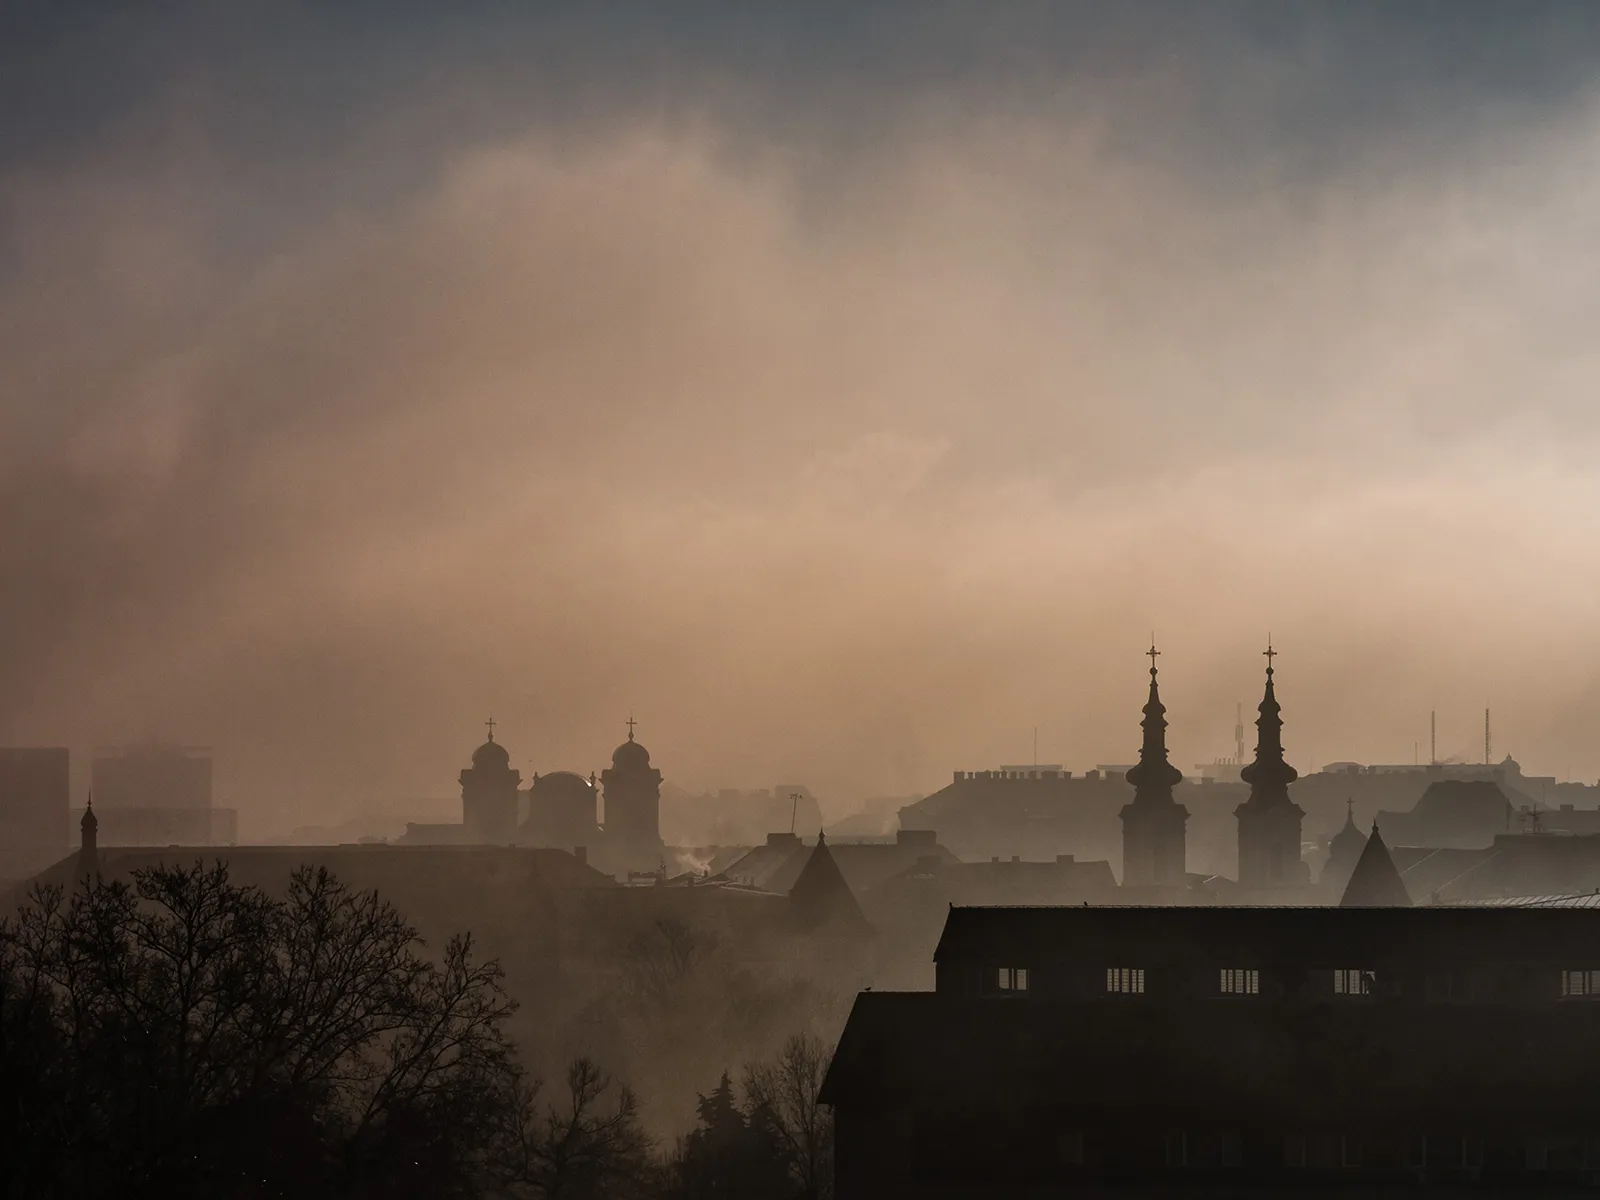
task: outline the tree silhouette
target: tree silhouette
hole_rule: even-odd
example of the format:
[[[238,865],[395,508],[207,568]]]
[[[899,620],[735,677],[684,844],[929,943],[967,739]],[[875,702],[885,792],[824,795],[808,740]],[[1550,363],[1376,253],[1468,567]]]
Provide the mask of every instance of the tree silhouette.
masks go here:
[[[453,1197],[518,1187],[535,1195],[584,1196],[581,1181],[616,1176],[615,1164],[643,1154],[630,1093],[602,1115],[598,1106],[610,1083],[587,1061],[573,1066],[571,1108],[535,1121],[538,1084],[523,1077],[501,1027],[514,1009],[496,964],[475,961],[470,936],[451,939],[435,962],[421,956],[415,930],[375,893],[351,893],[325,870],[301,869],[281,900],[230,883],[225,865],[135,871],[132,883],[88,881],[69,897],[57,888],[43,888],[0,932],[0,1174],[0,1193],[15,1196],[144,1196]],[[544,1175],[505,1172],[522,1147]]]

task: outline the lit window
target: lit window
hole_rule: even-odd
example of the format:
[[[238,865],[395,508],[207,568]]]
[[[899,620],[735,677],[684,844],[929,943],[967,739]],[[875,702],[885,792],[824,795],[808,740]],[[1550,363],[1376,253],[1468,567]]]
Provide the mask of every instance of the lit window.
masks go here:
[[[1600,997],[1600,971],[1590,970],[1562,970],[1561,975],[1561,996],[1566,997]]]
[[[1254,995],[1259,993],[1259,971],[1255,969],[1223,968],[1220,972],[1220,990],[1223,994],[1236,995]]]
[[[1334,971],[1334,992],[1339,995],[1367,995],[1372,993],[1375,980],[1373,972],[1362,969],[1342,969]]]
[[[1001,967],[997,968],[996,987],[1000,993],[1009,994],[1016,994],[1025,993],[1028,989],[1028,972],[1026,968]]]
[[[1119,994],[1143,994],[1145,990],[1145,972],[1143,968],[1111,967],[1106,970],[1106,989],[1108,993]]]

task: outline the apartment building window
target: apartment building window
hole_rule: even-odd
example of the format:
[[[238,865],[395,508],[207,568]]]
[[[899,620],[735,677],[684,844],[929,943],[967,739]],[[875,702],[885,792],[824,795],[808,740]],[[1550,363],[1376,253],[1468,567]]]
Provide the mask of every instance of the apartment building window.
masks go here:
[[[1572,1134],[1531,1135],[1526,1142],[1526,1166],[1530,1170],[1571,1171],[1592,1170],[1600,1166],[1600,1138],[1588,1137]]]
[[[1108,967],[1106,971],[1106,991],[1110,994],[1143,994],[1145,990],[1145,972],[1144,968],[1119,967]]]
[[[1375,988],[1375,975],[1371,970],[1359,969],[1339,969],[1334,972],[1334,991],[1336,995],[1364,996],[1372,993]]]
[[[1028,972],[1027,968],[1007,967],[995,968],[992,980],[996,995],[1022,995],[1028,992]]]
[[[1255,969],[1223,968],[1220,971],[1220,992],[1225,995],[1255,995],[1259,993],[1259,971]]]
[[[1200,1169],[1237,1168],[1242,1163],[1242,1139],[1238,1133],[1230,1131],[1174,1131],[1166,1136],[1166,1158],[1168,1166]]]
[[[1562,997],[1600,998],[1600,970],[1562,970],[1561,975],[1561,993]]]

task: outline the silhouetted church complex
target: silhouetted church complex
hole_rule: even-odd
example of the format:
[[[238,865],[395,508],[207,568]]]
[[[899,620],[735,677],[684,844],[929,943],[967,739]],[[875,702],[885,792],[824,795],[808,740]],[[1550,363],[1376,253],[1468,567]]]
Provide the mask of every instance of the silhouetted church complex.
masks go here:
[[[459,824],[409,824],[403,844],[441,844],[524,845],[567,850],[594,859],[610,873],[660,870],[663,846],[659,830],[661,772],[651,764],[649,752],[634,737],[634,720],[628,719],[628,737],[612,754],[611,766],[597,778],[564,771],[535,776],[526,790],[521,789],[521,773],[510,765],[510,754],[494,737],[492,719],[487,740],[472,753],[471,765],[460,773],[463,819]]]

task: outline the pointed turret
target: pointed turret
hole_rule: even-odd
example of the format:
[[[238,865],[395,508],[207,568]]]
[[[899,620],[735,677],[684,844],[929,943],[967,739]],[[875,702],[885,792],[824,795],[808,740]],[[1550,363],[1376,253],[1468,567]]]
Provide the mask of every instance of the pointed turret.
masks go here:
[[[818,842],[789,892],[791,918],[796,927],[805,932],[854,936],[870,936],[873,932],[849,886],[827,846],[824,834],[819,830]]]
[[[1275,696],[1273,659],[1277,654],[1269,642],[1265,655],[1268,659],[1263,700],[1258,707],[1258,743],[1254,761],[1241,769],[1241,780],[1251,785],[1251,799],[1282,797],[1287,803],[1287,787],[1298,778],[1298,771],[1285,761],[1281,736],[1282,730],[1281,708]]]
[[[1382,838],[1375,821],[1372,830],[1340,901],[1340,907],[1412,907],[1411,898]]]
[[[1165,708],[1159,697],[1156,658],[1160,655],[1153,642],[1146,653],[1151,659],[1149,691],[1142,722],[1143,740],[1138,763],[1126,773],[1126,779],[1135,789],[1134,799],[1120,811],[1123,827],[1123,886],[1182,887],[1186,881],[1186,830],[1187,810],[1173,799],[1173,788],[1182,781],[1182,772],[1170,764],[1165,739]]]
[[[1301,835],[1304,812],[1289,799],[1287,788],[1299,775],[1285,759],[1281,735],[1282,728],[1281,709],[1275,694],[1273,659],[1277,654],[1269,638],[1265,655],[1268,661],[1263,699],[1258,709],[1258,743],[1254,761],[1241,769],[1241,779],[1250,785],[1249,798],[1237,808],[1240,884],[1252,888],[1278,888],[1304,886],[1309,880],[1309,872],[1301,858]]]
[[[80,822],[81,843],[77,866],[78,877],[86,879],[96,876],[99,872],[99,865],[97,844],[98,820],[92,809],[92,790],[88,795],[85,812]]]

